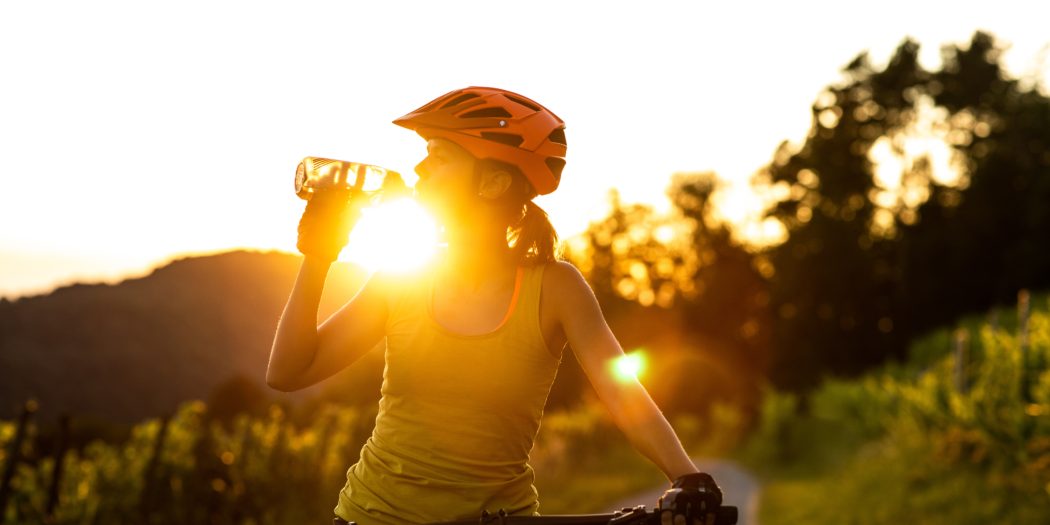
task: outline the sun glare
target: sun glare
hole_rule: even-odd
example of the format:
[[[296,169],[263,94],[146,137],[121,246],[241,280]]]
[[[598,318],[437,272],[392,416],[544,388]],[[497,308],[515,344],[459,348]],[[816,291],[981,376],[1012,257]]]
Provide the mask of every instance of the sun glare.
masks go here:
[[[616,376],[620,381],[624,382],[638,379],[639,374],[641,374],[645,367],[645,358],[644,351],[640,350],[636,350],[616,358],[613,362],[613,369]]]
[[[437,224],[418,203],[411,199],[404,198],[390,201],[364,209],[361,217],[350,236],[349,242],[340,259],[360,265],[371,271],[404,272],[415,270],[426,264],[435,255],[438,239]]]

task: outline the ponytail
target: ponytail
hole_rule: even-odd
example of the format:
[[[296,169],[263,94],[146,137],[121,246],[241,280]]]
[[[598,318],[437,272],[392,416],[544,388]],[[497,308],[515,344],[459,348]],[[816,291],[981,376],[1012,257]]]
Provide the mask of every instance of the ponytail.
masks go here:
[[[556,261],[558,257],[557,246],[558,236],[545,211],[529,199],[524,204],[524,213],[515,225],[508,230],[508,237],[515,255],[520,262],[527,265],[535,265],[548,263]]]

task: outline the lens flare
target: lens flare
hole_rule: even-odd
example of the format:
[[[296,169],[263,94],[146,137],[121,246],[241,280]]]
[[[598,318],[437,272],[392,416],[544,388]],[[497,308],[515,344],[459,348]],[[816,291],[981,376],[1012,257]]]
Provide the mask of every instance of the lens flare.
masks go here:
[[[351,233],[347,247],[342,253],[341,260],[358,264],[370,271],[407,272],[419,269],[429,262],[435,254],[438,243],[438,230],[435,220],[416,202],[409,198],[400,198],[363,209],[361,217]]]
[[[632,380],[637,380],[639,375],[644,371],[646,358],[644,350],[639,349],[626,354],[615,359],[612,363],[614,373],[618,380],[625,382]]]

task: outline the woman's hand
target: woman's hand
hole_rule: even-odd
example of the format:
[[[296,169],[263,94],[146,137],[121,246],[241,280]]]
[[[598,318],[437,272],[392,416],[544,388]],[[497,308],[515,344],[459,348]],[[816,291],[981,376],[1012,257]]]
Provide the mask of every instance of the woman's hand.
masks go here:
[[[329,262],[334,262],[347,243],[349,233],[360,214],[359,204],[354,199],[350,190],[341,188],[328,188],[316,192],[307,203],[303,214],[299,222],[297,248],[305,255]]]
[[[721,490],[710,475],[706,473],[700,472],[681,476],[674,480],[671,489],[665,492],[658,502],[658,510],[661,515],[661,525],[714,525],[716,516],[715,512],[721,505],[723,497]]]

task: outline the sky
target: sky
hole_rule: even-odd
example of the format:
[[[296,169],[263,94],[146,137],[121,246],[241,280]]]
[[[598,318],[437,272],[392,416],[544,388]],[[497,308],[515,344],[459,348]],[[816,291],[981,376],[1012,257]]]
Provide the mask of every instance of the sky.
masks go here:
[[[623,200],[667,208],[665,189],[675,172],[714,171],[727,181],[724,213],[737,221],[759,213],[746,182],[783,140],[801,141],[810,127],[810,106],[824,87],[840,80],[839,70],[864,49],[880,64],[908,35],[921,43],[923,66],[937,67],[943,44],[967,42],[977,29],[988,30],[1010,46],[1003,60],[1012,74],[1047,79],[1050,7],[1042,2],[888,1],[855,7],[846,2],[646,2],[535,0],[528,2],[441,1],[188,2],[2,2],[0,12],[0,297],[15,298],[76,281],[116,281],[182,256],[241,248],[294,250],[296,226],[304,205],[293,193],[294,168],[303,156],[324,156],[382,165],[409,175],[425,154],[424,140],[390,122],[447,91],[472,85],[503,87],[539,101],[565,120],[569,148],[562,184],[554,194],[537,198],[563,237],[574,235],[605,214],[608,189],[618,188]]]

